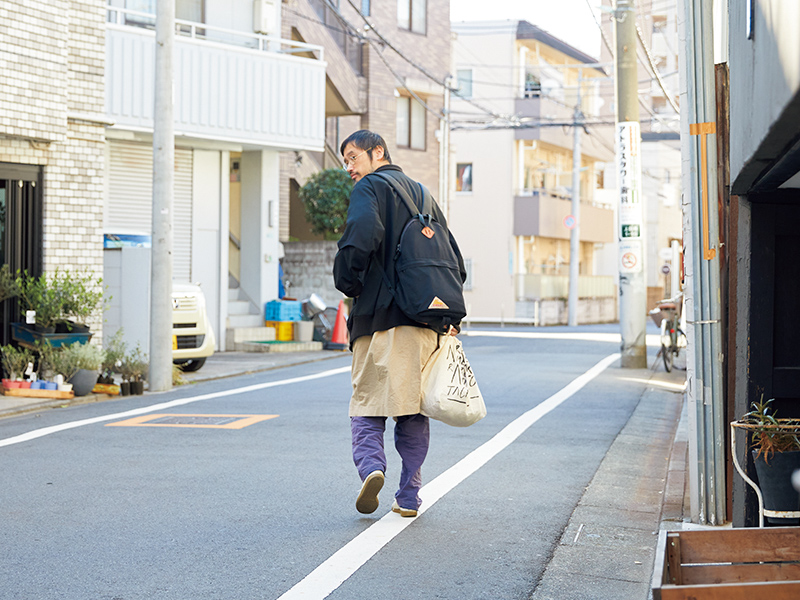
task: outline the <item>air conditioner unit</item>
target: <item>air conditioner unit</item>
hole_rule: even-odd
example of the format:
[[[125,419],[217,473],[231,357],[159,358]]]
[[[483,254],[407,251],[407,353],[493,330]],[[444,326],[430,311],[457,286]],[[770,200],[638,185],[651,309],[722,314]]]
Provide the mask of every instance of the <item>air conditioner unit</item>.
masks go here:
[[[254,0],[253,7],[254,32],[268,35],[277,35],[277,16],[275,4],[273,0]]]

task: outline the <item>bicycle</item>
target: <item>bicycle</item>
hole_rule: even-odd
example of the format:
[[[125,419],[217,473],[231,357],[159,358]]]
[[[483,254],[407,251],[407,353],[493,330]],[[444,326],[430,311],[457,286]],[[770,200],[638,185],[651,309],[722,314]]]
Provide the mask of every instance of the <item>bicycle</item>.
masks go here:
[[[660,335],[661,347],[659,354],[662,358],[666,371],[670,373],[682,349],[687,347],[687,337],[680,327],[680,319],[682,311],[682,292],[672,298],[660,300],[655,308],[648,313],[653,320],[660,328]]]

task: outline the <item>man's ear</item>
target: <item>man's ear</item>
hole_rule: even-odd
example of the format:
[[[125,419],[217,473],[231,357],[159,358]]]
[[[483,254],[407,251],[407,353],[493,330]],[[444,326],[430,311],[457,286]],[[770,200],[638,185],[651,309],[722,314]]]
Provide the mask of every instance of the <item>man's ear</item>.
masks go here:
[[[384,150],[382,146],[378,145],[373,150],[373,159],[379,161],[384,159]]]

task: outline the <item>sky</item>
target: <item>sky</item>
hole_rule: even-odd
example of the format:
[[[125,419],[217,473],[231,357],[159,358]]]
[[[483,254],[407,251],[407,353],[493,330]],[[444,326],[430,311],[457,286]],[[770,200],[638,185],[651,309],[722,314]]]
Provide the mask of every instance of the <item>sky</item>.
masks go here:
[[[594,57],[598,57],[600,52],[600,35],[598,27],[592,15],[592,9],[599,20],[599,0],[451,0],[451,21],[512,20],[525,20],[545,30],[576,48]]]

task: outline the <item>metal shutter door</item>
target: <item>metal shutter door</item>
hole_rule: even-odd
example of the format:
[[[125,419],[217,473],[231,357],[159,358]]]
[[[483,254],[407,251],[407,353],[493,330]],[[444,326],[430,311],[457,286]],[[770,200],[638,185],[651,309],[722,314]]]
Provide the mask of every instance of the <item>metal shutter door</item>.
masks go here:
[[[107,233],[151,235],[152,231],[152,146],[148,145],[111,141],[109,157],[109,183],[104,230]],[[173,222],[173,280],[183,282],[191,282],[192,206],[192,150],[176,149],[175,154]]]

